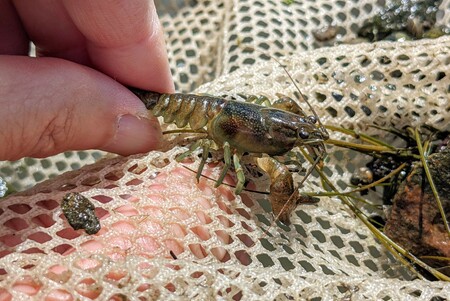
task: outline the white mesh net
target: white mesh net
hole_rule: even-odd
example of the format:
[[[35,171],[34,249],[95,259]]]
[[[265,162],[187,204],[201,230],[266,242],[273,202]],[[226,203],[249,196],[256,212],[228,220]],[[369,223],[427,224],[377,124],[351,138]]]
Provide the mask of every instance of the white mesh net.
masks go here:
[[[245,192],[236,198],[232,188],[223,185],[214,189],[214,182],[202,177],[197,185],[194,173],[183,166],[196,170],[199,159],[178,164],[173,158],[185,151],[185,147],[175,147],[126,158],[110,158],[68,173],[2,200],[0,204],[0,294],[19,299],[83,299],[120,300],[166,299],[285,300],[299,299],[318,300],[436,300],[450,298],[450,283],[417,280],[380,245],[366,228],[335,198],[324,198],[316,205],[300,206],[291,214],[291,226],[271,225],[273,220],[267,200],[264,196]],[[336,21],[344,29],[336,39],[348,42],[367,18],[374,15],[382,6],[368,1],[294,1],[291,5],[278,1],[204,1],[179,7],[177,1],[167,5],[178,7],[176,14],[167,14],[160,17],[166,29],[168,48],[175,79],[180,91],[189,91],[205,82],[196,92],[218,95],[265,95],[273,99],[280,93],[292,96],[297,90],[278,63],[261,59],[261,52],[242,50],[247,44],[269,55],[290,55],[281,61],[313,105],[323,122],[341,125],[390,139],[367,125],[396,126],[430,124],[440,129],[449,129],[450,111],[448,100],[449,88],[448,75],[450,38],[399,43],[385,42],[324,47],[311,36],[313,30]],[[70,191],[81,192],[95,204],[97,215],[101,218],[102,230],[92,237],[70,228],[59,207],[62,196]],[[329,148],[325,171],[332,181],[344,190],[352,172],[368,158],[348,150]],[[74,168],[73,164],[88,163],[93,156],[72,160],[61,154],[58,160],[38,168],[45,176]],[[306,180],[303,191],[320,190],[320,180],[312,175]],[[221,169],[221,164],[206,166],[203,175],[217,179]],[[439,23],[448,24],[448,14],[440,14]],[[268,189],[262,180],[258,189]],[[441,5],[443,12],[449,5],[449,1]],[[376,199],[379,194],[373,193],[368,196]]]

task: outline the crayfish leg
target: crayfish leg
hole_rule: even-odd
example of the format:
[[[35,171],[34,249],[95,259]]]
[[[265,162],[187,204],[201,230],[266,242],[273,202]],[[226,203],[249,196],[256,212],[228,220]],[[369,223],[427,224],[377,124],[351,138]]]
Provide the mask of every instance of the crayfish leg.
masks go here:
[[[202,158],[199,165],[196,176],[197,182],[199,182],[200,177],[202,173],[204,166],[208,157],[209,151],[211,145],[211,141],[207,139],[202,139],[202,143],[201,141],[202,147]]]
[[[186,151],[180,155],[176,157],[176,161],[179,162],[183,161],[186,157],[190,156],[196,149],[200,147],[200,145],[201,141],[199,140],[190,146],[189,150]]]
[[[311,168],[314,169],[315,165],[316,166],[320,169],[324,168],[324,158],[325,160],[326,152],[325,146],[323,143],[315,146],[307,145],[304,146],[307,151],[310,155],[314,161],[314,162]]]
[[[200,177],[202,173],[204,166],[208,157],[209,151],[211,145],[211,141],[208,139],[201,139],[192,144],[188,151],[185,152],[178,156],[176,159],[177,162],[180,162],[190,155],[197,149],[202,146],[202,158],[199,164],[199,165],[196,176],[197,182],[199,182]]]
[[[221,173],[215,185],[216,188],[221,185],[228,171],[231,164],[231,151],[230,146],[228,142],[225,142],[223,146],[224,152],[224,161],[225,163]]]
[[[262,96],[250,95],[245,101],[250,103],[254,103],[258,105],[262,105],[270,107],[271,105],[271,103],[268,97],[264,96]]]
[[[237,183],[235,189],[235,194],[239,195],[242,191],[245,183],[245,177],[243,169],[240,163],[240,159],[241,155],[234,152],[233,157],[233,162],[236,174],[237,179]],[[221,185],[231,165],[231,148],[228,142],[225,142],[223,146],[224,154],[224,166],[218,179],[216,182],[215,187],[217,187]],[[199,170],[197,174],[198,178],[201,174],[201,173],[200,166],[202,169],[207,158],[204,154],[209,150],[210,145],[205,143],[203,146],[203,151],[204,151],[202,159],[200,163]]]
[[[241,167],[240,160],[240,155],[239,155],[235,153],[233,156],[233,160],[236,174],[238,182],[237,180],[237,182],[235,190],[235,194],[239,195],[241,192],[244,186],[245,182],[245,177],[242,166]]]

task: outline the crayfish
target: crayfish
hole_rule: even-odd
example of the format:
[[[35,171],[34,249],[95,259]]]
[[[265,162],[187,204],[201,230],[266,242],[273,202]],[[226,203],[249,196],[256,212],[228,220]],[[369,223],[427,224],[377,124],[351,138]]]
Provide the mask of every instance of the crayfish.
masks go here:
[[[280,202],[294,199],[295,203],[304,201],[293,184],[292,175],[286,166],[275,160],[272,156],[282,155],[296,147],[305,147],[315,160],[313,167],[325,157],[325,148],[324,141],[330,137],[316,114],[308,116],[293,99],[283,96],[268,107],[261,104],[271,102],[264,96],[260,97],[250,96],[245,102],[216,97],[187,94],[163,94],[131,88],[155,117],[162,116],[165,123],[173,123],[181,129],[189,124],[191,130],[207,134],[206,138],[197,141],[190,150],[181,156],[191,153],[197,148],[202,147],[203,153],[197,173],[198,181],[208,156],[212,141],[218,146],[223,148],[224,156],[224,167],[216,183],[216,187],[220,185],[233,162],[236,173],[237,181],[235,193],[240,194],[244,187],[245,177],[240,161],[243,154],[260,155],[265,154],[269,156],[257,159],[257,165],[271,177],[271,187],[269,198],[274,205],[274,198]],[[290,219],[286,216],[279,219],[283,222],[288,223]],[[277,209],[273,205],[275,214],[280,213],[282,208]]]

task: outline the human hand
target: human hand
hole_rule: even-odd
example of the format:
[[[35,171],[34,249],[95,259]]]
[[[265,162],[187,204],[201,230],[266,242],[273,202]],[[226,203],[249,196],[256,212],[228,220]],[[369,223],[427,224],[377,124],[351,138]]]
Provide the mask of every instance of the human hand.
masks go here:
[[[162,32],[153,2],[148,0],[132,1],[112,1],[102,0],[81,2],[73,0],[51,2],[38,0],[32,3],[25,1],[0,1],[0,35],[2,39],[0,49],[0,160],[15,160],[26,156],[35,157],[44,157],[68,150],[99,149],[124,155],[148,151],[157,147],[161,132],[156,119],[147,119],[147,112],[143,104],[124,85],[162,92],[173,92],[173,87]],[[28,57],[29,39],[35,43],[38,58]]]

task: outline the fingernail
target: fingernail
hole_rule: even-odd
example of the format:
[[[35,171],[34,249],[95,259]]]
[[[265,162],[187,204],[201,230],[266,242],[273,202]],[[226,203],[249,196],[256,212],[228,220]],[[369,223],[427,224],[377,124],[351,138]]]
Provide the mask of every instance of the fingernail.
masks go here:
[[[146,118],[141,118],[131,115],[124,115],[120,117],[116,134],[113,139],[113,141],[103,148],[104,150],[122,155],[127,155],[146,152],[157,148],[162,136],[159,124],[155,119],[151,120]]]

